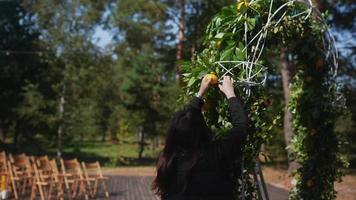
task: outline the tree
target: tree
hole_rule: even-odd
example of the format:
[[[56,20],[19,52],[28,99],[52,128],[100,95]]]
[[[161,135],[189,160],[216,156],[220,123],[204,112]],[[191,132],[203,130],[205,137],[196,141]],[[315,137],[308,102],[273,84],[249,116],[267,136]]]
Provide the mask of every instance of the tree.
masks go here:
[[[33,103],[28,103],[21,106],[19,112],[23,118],[30,119],[30,124],[39,132],[33,133],[41,136],[49,141],[56,139],[57,143],[58,155],[61,156],[62,141],[69,139],[82,139],[86,136],[94,136],[103,128],[98,126],[97,120],[102,117],[106,118],[109,116],[97,115],[98,111],[102,106],[98,103],[98,98],[97,94],[100,89],[96,85],[102,76],[106,75],[106,69],[112,58],[102,55],[98,48],[94,45],[92,39],[95,26],[101,19],[105,4],[88,1],[59,2],[53,1],[33,1],[30,0],[22,2],[26,9],[37,17],[28,17],[35,25],[32,27],[41,34],[36,43],[46,52],[40,58],[49,66],[41,70],[41,74],[46,75],[37,81],[29,83],[29,87],[25,88],[25,100]],[[42,120],[38,117],[42,116]]]
[[[185,38],[185,13],[186,13],[185,9],[186,3],[185,5],[185,0],[180,0],[180,13],[178,30],[178,39],[177,48],[176,59],[177,61],[181,61],[183,57],[183,46]],[[178,74],[179,78],[180,81],[182,77],[182,73],[179,64],[177,64],[176,70]]]
[[[162,126],[168,117],[168,113],[170,113],[176,108],[174,99],[177,95],[177,88],[175,82],[174,61],[166,59],[174,57],[174,47],[168,44],[172,41],[166,38],[166,34],[171,26],[166,24],[167,18],[166,10],[168,6],[162,1],[151,1],[139,0],[133,2],[129,0],[119,0],[113,5],[110,17],[110,28],[118,30],[116,37],[116,45],[115,52],[117,56],[116,66],[119,71],[120,77],[120,97],[127,112],[126,116],[136,128],[136,133],[140,133],[139,142],[139,158],[142,158],[146,137],[153,136],[163,132]]]
[[[30,132],[28,132],[27,120],[18,116],[17,109],[24,101],[23,94],[23,88],[30,82],[39,80],[41,77],[39,70],[47,66],[40,60],[41,49],[35,43],[39,35],[37,31],[33,29],[33,25],[30,19],[33,16],[25,10],[20,1],[14,0],[16,1],[0,1],[0,15],[2,20],[0,22],[0,35],[1,39],[0,48],[0,91],[1,89],[0,98],[1,103],[0,108],[0,127],[4,141],[11,132],[13,135],[13,146],[15,151],[17,149],[19,136],[26,136],[28,139],[32,137]]]
[[[191,51],[186,53],[185,59],[194,58],[195,51],[201,51],[204,47],[202,38],[204,35],[204,31],[214,15],[220,11],[224,6],[231,5],[236,0],[221,0],[217,1],[211,0],[189,0],[187,7],[189,8],[187,14],[187,26],[186,31],[187,39],[186,44],[191,47]]]
[[[297,169],[298,165],[296,160],[292,158],[293,151],[291,147],[293,135],[292,114],[288,108],[288,103],[290,99],[290,88],[289,88],[291,81],[293,78],[295,74],[295,66],[292,61],[288,58],[290,54],[289,55],[286,49],[282,49],[281,51],[280,60],[281,66],[282,64],[281,70],[282,82],[284,98],[285,105],[284,109],[283,128],[285,142],[286,148],[287,146],[288,158],[288,163],[289,167],[288,169],[289,173],[293,173],[292,172]]]

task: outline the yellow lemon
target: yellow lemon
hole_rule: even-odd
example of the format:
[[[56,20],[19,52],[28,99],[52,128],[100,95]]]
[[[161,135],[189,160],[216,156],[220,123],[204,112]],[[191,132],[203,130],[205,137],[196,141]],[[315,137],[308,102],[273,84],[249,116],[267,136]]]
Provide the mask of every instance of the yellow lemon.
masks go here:
[[[241,0],[236,4],[238,12],[242,7],[248,7],[249,4],[247,0]]]
[[[210,73],[206,75],[205,75],[204,79],[206,79],[211,80],[211,84],[214,85],[218,84],[218,77],[212,72]]]
[[[216,48],[219,49],[221,48],[221,41],[217,41],[215,45]]]

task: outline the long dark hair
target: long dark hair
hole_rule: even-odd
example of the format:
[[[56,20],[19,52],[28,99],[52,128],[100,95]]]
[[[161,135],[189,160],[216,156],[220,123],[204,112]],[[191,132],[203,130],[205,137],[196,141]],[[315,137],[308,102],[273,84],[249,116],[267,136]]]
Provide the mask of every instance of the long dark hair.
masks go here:
[[[191,169],[196,161],[197,161],[200,150],[202,146],[210,141],[212,137],[212,133],[207,126],[201,111],[194,109],[190,108],[186,108],[183,110],[175,113],[171,121],[169,129],[166,137],[165,146],[159,156],[157,163],[157,174],[155,180],[153,181],[152,188],[157,195],[162,196],[167,193],[169,184],[174,177],[174,159],[179,152],[186,151],[192,152],[193,157]]]

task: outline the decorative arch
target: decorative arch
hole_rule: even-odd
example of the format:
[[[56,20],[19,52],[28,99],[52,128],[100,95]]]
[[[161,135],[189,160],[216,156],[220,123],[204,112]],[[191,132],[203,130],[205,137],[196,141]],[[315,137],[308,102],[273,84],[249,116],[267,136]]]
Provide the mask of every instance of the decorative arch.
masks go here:
[[[293,156],[301,166],[293,174],[295,181],[295,186],[290,193],[290,199],[335,199],[334,183],[341,175],[339,168],[343,163],[339,153],[338,139],[333,130],[336,117],[343,111],[342,97],[339,93],[335,79],[338,66],[338,57],[333,38],[325,22],[324,17],[313,5],[311,1],[281,0],[255,0],[251,1],[241,0],[232,5],[222,9],[210,22],[205,32],[204,41],[205,49],[198,53],[192,62],[183,63],[182,69],[185,83],[183,99],[195,95],[202,77],[206,74],[212,72],[216,73],[219,78],[228,73],[236,80],[236,87],[237,93],[244,102],[250,119],[252,123],[249,129],[250,134],[244,148],[244,156],[242,160],[244,170],[242,177],[235,177],[236,181],[236,197],[241,196],[245,199],[258,199],[253,179],[248,175],[253,172],[255,165],[255,159],[259,154],[261,145],[272,139],[269,133],[273,127],[278,123],[279,115],[270,119],[267,112],[270,105],[269,95],[265,87],[268,73],[276,69],[276,58],[282,50],[287,52],[296,68],[295,76],[291,81],[290,89],[291,93],[288,107],[292,114],[292,119],[294,134],[292,141]],[[208,93],[205,100],[205,116],[208,124],[219,136],[232,126],[228,121],[227,100],[222,96],[217,87],[213,87]]]

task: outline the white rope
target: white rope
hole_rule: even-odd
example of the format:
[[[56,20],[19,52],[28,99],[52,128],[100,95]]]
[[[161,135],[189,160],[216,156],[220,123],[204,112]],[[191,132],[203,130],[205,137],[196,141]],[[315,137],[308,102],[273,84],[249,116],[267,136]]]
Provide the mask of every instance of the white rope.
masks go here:
[[[219,79],[219,82],[221,82],[224,76],[228,74],[229,74],[234,77],[235,77],[235,75],[232,71],[237,68],[242,67],[243,72],[244,72],[248,71],[243,69],[247,68],[252,68],[252,67],[253,66],[258,66],[260,68],[256,70],[256,72],[249,74],[243,73],[244,76],[241,78],[237,78],[234,82],[239,83],[244,87],[243,90],[247,96],[250,96],[251,92],[251,88],[249,87],[253,86],[264,85],[267,79],[267,68],[262,65],[261,64],[247,61],[218,61],[213,64],[216,64],[222,68],[225,72],[223,74]],[[262,80],[258,80],[258,76],[260,75],[263,74],[263,76]],[[233,66],[229,68],[225,66],[227,64],[234,64]],[[252,65],[251,67],[249,67],[249,65]]]

